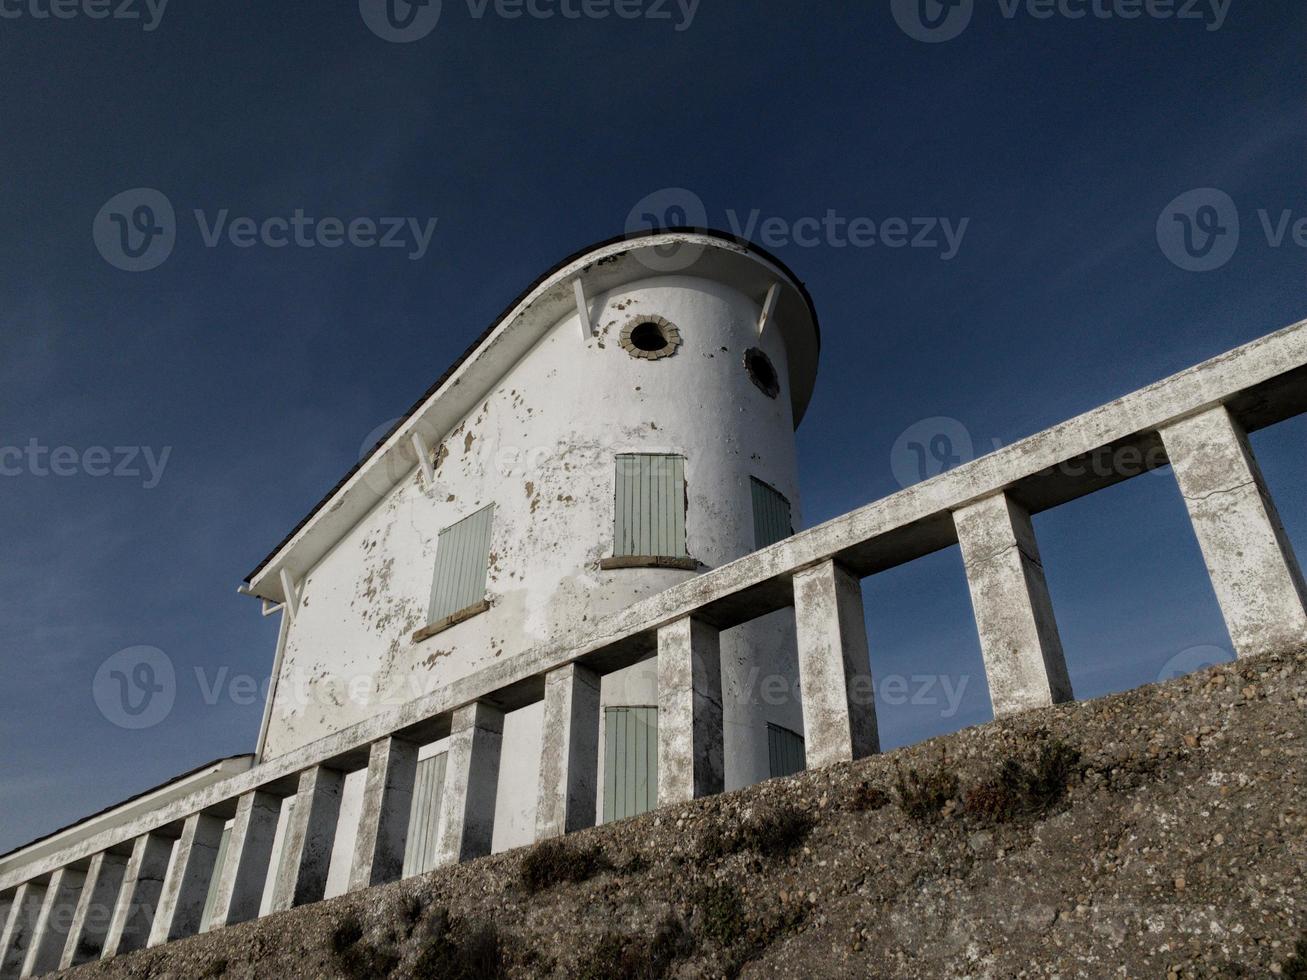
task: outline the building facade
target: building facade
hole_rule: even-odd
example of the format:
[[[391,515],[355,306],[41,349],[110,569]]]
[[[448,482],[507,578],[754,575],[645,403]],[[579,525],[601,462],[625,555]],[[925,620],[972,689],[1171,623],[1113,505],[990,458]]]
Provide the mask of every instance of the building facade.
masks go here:
[[[773,259],[723,236],[674,234],[603,244],[561,264],[522,296],[391,433],[248,578],[246,592],[287,606],[257,758],[275,758],[500,662],[568,643],[569,636],[641,599],[790,535],[800,522],[794,433],[812,390],[818,346],[815,318],[803,288]],[[802,768],[803,750],[793,614],[780,612],[724,633],[721,644],[725,786],[734,788]],[[603,821],[643,812],[657,803],[657,675],[652,658],[601,677],[597,812]],[[534,840],[543,709],[539,701],[505,715],[493,845],[498,851]],[[431,864],[446,739],[422,747],[410,830],[409,871]],[[364,773],[346,776],[331,892],[343,891]]]

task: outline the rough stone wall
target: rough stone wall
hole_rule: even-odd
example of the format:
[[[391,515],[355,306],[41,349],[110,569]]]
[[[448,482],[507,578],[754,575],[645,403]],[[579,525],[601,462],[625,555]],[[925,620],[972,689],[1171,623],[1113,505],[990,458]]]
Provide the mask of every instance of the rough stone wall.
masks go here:
[[[1304,976],[1307,963],[1307,651],[1252,658],[1111,697],[1032,711],[881,756],[813,771],[569,836],[563,843],[510,852],[75,971],[75,977],[657,976],[1158,978]]]

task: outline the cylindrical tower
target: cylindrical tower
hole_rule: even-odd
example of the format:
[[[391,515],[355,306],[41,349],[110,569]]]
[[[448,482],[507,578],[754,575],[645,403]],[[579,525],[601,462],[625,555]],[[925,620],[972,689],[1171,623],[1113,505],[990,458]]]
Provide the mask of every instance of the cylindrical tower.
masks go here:
[[[740,242],[713,234],[672,232],[600,245],[558,266],[518,300],[361,465],[251,577],[250,591],[277,599],[282,577],[302,583],[297,614],[285,631],[268,714],[265,755],[274,756],[509,658],[575,643],[633,602],[783,538],[800,525],[794,432],[812,390],[819,343],[807,293],[778,261]],[[802,736],[792,615],[783,611],[722,634],[726,785],[735,788],[798,767]],[[599,812],[609,820],[650,807],[656,785],[656,667],[651,659],[603,677]],[[497,846],[529,839],[539,755],[538,705],[506,727]],[[415,455],[414,445],[429,446],[429,478]]]

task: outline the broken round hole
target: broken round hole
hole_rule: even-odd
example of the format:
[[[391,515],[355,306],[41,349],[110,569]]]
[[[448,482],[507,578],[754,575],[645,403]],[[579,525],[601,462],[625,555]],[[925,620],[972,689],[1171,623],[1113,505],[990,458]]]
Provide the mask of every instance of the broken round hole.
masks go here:
[[[764,352],[757,348],[750,348],[745,352],[744,359],[745,369],[754,385],[770,398],[776,398],[780,390],[780,384],[778,375],[770,359]]]
[[[645,322],[637,325],[633,328],[631,335],[631,342],[637,349],[647,352],[655,352],[663,350],[670,345],[664,332],[660,326],[652,322]]]
[[[654,316],[644,316],[636,319],[623,328],[620,340],[621,346],[633,357],[652,360],[672,356],[681,342],[679,330],[665,318]]]

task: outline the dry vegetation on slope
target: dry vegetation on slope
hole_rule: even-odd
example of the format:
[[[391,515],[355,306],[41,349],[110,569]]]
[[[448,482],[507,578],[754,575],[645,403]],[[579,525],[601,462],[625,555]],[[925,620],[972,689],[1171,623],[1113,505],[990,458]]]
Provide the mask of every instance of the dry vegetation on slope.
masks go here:
[[[566,840],[500,855],[74,971],[77,977],[699,977],[735,976],[1258,978],[1307,975],[1307,838],[1307,653],[1245,661],[1103,699],[1041,710],[856,763],[798,775],[570,836]]]

